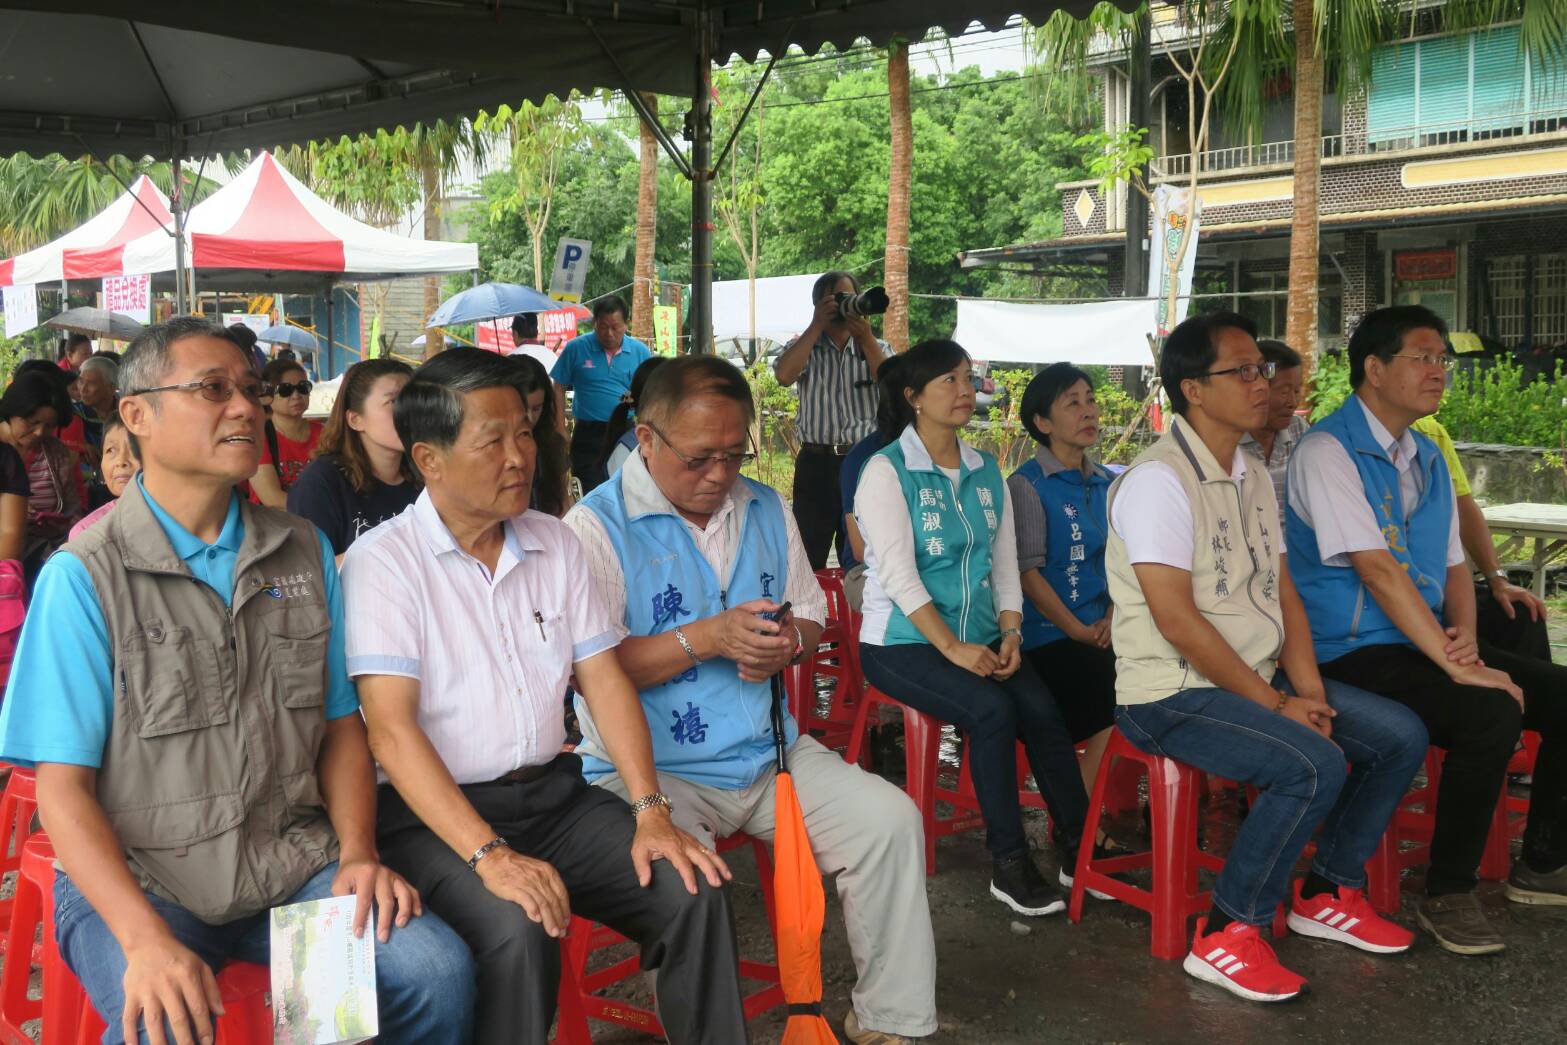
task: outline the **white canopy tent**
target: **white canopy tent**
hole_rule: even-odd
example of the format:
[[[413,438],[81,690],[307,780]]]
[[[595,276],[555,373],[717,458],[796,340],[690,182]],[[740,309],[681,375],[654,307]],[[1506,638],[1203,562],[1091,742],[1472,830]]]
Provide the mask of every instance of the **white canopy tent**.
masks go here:
[[[1153,365],[1154,359],[1148,340],[1154,329],[1154,301],[1133,299],[1069,304],[1040,304],[966,299],[958,301],[958,316],[954,337],[975,359],[1012,363],[1048,363],[1068,361],[1078,364],[1117,365]]]

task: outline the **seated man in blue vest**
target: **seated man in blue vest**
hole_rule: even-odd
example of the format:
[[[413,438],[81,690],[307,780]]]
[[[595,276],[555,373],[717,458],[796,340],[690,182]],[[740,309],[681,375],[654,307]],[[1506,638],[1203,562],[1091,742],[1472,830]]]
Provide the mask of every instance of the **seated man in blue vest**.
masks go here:
[[[744,376],[729,363],[704,355],[669,360],[650,377],[638,408],[639,449],[616,475],[582,501],[565,519],[582,540],[591,576],[617,629],[619,660],[637,688],[650,723],[660,790],[670,798],[675,822],[712,847],[717,838],[741,831],[770,841],[774,831],[775,769],[769,678],[818,642],[826,605],[791,514],[773,489],[740,476],[755,408]],[[891,1045],[936,1031],[934,943],[925,890],[922,834],[917,810],[900,789],[860,770],[799,731],[784,712],[789,764],[817,861],[825,874],[836,875],[859,979],[844,1026],[849,1040],[864,1045]],[[605,789],[624,794],[628,785],[612,765],[591,707],[578,698],[585,774]],[[794,610],[772,621],[787,601]]]
[[[1476,639],[1476,591],[1461,548],[1453,482],[1437,445],[1409,426],[1438,409],[1452,364],[1444,321],[1421,306],[1397,306],[1368,313],[1349,342],[1351,384],[1356,393],[1300,441],[1288,469],[1286,533],[1294,575],[1307,610],[1324,676],[1345,680],[1405,704],[1423,718],[1434,745],[1447,749],[1420,923],[1448,950],[1462,954],[1495,953],[1505,946],[1475,897],[1476,877],[1495,807],[1521,728],[1540,730],[1544,738],[1536,767],[1523,852],[1505,887],[1508,898],[1526,904],[1567,905],[1567,669],[1507,652]]]

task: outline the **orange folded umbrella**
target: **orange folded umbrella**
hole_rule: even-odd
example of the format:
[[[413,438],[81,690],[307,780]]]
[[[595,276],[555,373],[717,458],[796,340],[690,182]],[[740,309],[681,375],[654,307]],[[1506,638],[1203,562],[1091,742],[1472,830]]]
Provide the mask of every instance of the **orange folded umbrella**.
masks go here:
[[[782,1040],[783,1045],[836,1045],[837,1038],[822,1014],[821,1000],[823,992],[820,952],[825,906],[821,874],[813,856],[800,805],[787,764],[781,674],[772,677],[772,715],[777,763],[775,837],[774,841],[776,940],[778,964],[789,1015]]]

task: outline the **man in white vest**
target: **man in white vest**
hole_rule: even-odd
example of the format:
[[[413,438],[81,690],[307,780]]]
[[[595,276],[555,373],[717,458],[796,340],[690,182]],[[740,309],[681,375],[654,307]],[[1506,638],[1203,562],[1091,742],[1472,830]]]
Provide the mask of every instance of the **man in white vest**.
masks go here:
[[[1269,476],[1238,448],[1243,435],[1264,423],[1273,369],[1257,347],[1255,326],[1240,314],[1218,313],[1187,319],[1170,334],[1160,358],[1161,380],[1174,412],[1170,429],[1111,486],[1107,564],[1117,665],[1117,725],[1136,747],[1260,789],[1213,891],[1213,907],[1198,927],[1184,966],[1189,974],[1252,1001],[1284,1001],[1299,995],[1306,981],[1279,962],[1266,937],[1278,904],[1290,902],[1289,925],[1295,932],[1381,954],[1407,950],[1413,934],[1376,914],[1363,894],[1365,867],[1428,747],[1425,728],[1406,708],[1341,683],[1325,681],[1318,672],[1308,621],[1285,565],[1275,494]],[[1290,873],[1318,825],[1324,825],[1309,875],[1291,893]]]

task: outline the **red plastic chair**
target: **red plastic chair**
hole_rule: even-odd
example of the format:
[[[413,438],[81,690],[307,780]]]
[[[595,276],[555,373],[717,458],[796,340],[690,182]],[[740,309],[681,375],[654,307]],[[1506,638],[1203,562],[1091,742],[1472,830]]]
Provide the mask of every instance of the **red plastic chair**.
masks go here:
[[[791,709],[801,730],[835,750],[843,750],[853,738],[853,730],[865,685],[858,654],[859,615],[850,608],[842,583],[842,571],[833,567],[815,572],[826,599],[827,619],[816,649],[802,659],[798,673],[792,671],[788,677],[792,685],[800,687],[797,694],[791,692]],[[819,710],[814,683],[818,676],[833,679],[833,690],[825,712]]]
[[[1091,889],[1150,913],[1152,921],[1150,952],[1154,957],[1169,960],[1181,959],[1189,952],[1188,918],[1209,909],[1212,893],[1198,888],[1198,870],[1219,871],[1224,861],[1199,849],[1197,842],[1199,799],[1207,784],[1203,772],[1165,757],[1149,755],[1135,748],[1118,729],[1112,733],[1095,781],[1083,837],[1096,837],[1117,760],[1125,760],[1139,765],[1148,774],[1152,843],[1150,851],[1097,859],[1091,845],[1081,845],[1068,914],[1073,923],[1081,921],[1085,895]],[[1144,889],[1110,876],[1140,869],[1152,869],[1152,889]]]
[[[574,916],[563,949],[555,1045],[593,1045],[588,1020],[596,1020],[639,1030],[661,1038],[667,1036],[657,1014],[651,1009],[621,1000],[600,996],[598,992],[641,972],[640,958],[634,954],[600,970],[589,972],[586,965],[592,952],[626,943],[628,939],[608,927]],[[743,1011],[748,1020],[785,1003],[777,965],[742,959],[738,965],[741,978],[763,982],[763,987],[743,997]],[[775,926],[773,899],[773,866],[766,844],[742,833],[719,840],[718,850],[725,853],[750,843],[755,857],[769,924]]]
[[[35,773],[31,770],[10,766],[10,774],[0,801],[0,877],[20,870],[24,845],[31,833],[31,828],[37,807]],[[8,926],[15,899],[9,898],[0,901],[0,928]],[[10,935],[0,935],[0,953],[9,948]],[[27,946],[32,947],[31,937]]]
[[[31,940],[42,927],[43,992],[41,1001],[27,998],[30,963],[7,961],[0,973],[0,1032],[9,1045],[34,1045],[34,1040],[20,1029],[24,1021],[42,1018],[41,1045],[91,1045],[100,1039],[106,1026],[87,1001],[82,987],[59,953],[54,931],[53,893],[55,878],[55,853],[47,836],[40,831],[28,839],[22,854],[16,901],[10,925],[14,941]],[[274,1036],[270,1001],[270,969],[251,963],[230,963],[216,977],[226,1010],[217,1022],[217,1045],[271,1045]]]

